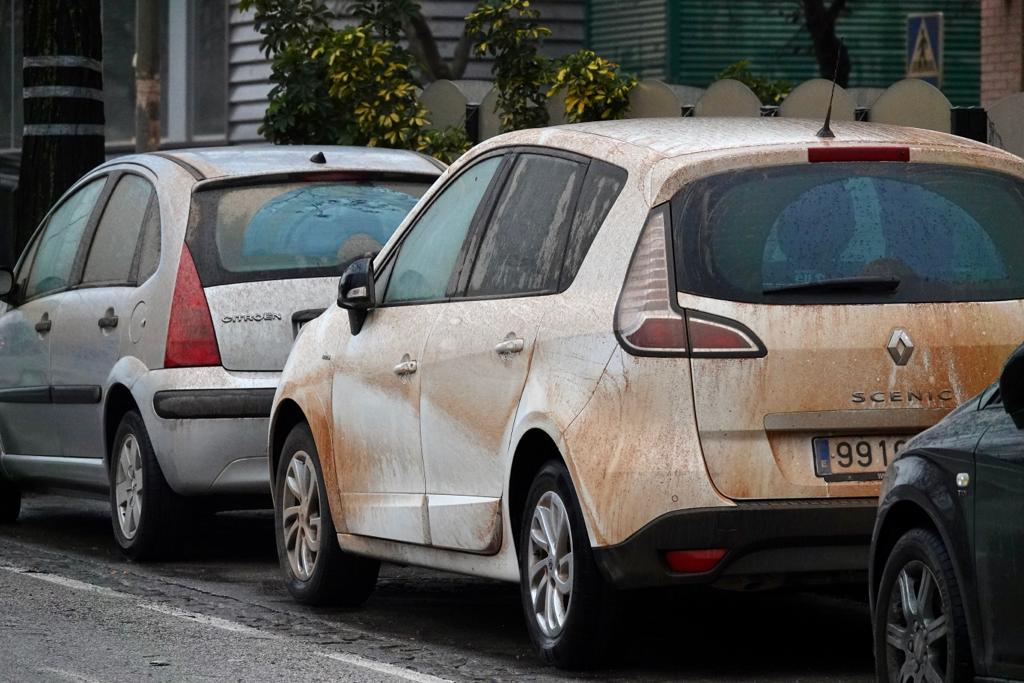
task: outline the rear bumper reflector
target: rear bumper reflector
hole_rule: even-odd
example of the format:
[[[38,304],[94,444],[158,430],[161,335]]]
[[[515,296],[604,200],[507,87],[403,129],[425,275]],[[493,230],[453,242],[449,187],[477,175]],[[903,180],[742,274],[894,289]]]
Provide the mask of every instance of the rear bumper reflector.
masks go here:
[[[711,570],[720,562],[727,552],[723,547],[716,549],[684,550],[669,551],[665,553],[666,561],[671,571],[681,573],[703,573]]]

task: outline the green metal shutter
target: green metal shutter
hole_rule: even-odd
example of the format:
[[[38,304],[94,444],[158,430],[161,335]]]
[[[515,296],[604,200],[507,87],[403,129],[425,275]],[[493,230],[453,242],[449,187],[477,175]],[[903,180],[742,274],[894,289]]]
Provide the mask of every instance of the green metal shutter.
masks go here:
[[[810,53],[810,38],[801,24],[795,22],[796,3],[791,0],[666,0],[672,3],[672,22],[670,78],[673,82],[704,87],[725,67],[741,59],[750,59],[755,73],[790,80],[795,84],[818,75],[817,65]],[[944,92],[955,105],[973,105],[979,102],[980,62],[980,4],[978,0],[848,0],[848,10],[840,19],[838,33],[846,40],[852,60],[851,86],[885,87],[904,77],[905,69],[906,16],[911,13],[941,11],[945,14]],[[629,41],[629,29],[624,25],[615,30],[604,28],[602,34],[621,44]],[[603,6],[618,4],[592,0],[592,14],[605,13]],[[595,16],[590,24],[609,23]]]
[[[666,78],[668,71],[668,23],[666,13],[666,0],[638,0],[634,2],[623,2],[619,0],[589,0],[587,16],[587,45],[601,56],[616,62],[627,72],[642,78]]]

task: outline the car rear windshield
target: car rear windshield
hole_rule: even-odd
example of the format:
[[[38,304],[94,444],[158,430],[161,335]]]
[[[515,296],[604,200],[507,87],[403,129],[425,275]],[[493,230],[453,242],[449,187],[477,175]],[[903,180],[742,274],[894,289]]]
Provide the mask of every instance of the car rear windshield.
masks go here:
[[[907,163],[840,163],[836,162],[762,168],[717,174],[688,184],[672,201],[672,237],[678,290],[717,298],[756,303],[843,303],[980,301],[1024,298],[1024,182],[994,171],[959,166]]]
[[[299,181],[224,187],[201,190],[194,193],[188,240],[204,286],[260,280],[270,280],[338,275],[356,258],[379,251],[430,185],[425,181],[339,182]]]

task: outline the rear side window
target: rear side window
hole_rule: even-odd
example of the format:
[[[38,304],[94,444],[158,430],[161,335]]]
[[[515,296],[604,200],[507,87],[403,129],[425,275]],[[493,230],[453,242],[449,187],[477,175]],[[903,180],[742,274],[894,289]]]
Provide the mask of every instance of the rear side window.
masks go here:
[[[141,231],[154,195],[153,187],[149,182],[138,176],[129,174],[121,177],[108,200],[98,224],[89,253],[83,278],[84,284],[128,283],[131,279],[132,269]]]
[[[589,249],[597,233],[623,188],[627,175],[625,170],[607,163],[594,160],[590,164],[567,245],[563,269],[561,274],[559,290],[567,289],[576,276]]]
[[[556,157],[522,153],[510,173],[478,250],[467,292],[469,296],[524,294],[556,290],[581,184],[586,167],[578,162]]]
[[[820,163],[729,172],[692,182],[673,199],[672,238],[678,289],[711,297],[758,303],[858,303],[980,301],[1024,298],[1024,182],[993,171],[922,163]],[[859,281],[880,279],[899,284],[889,289],[848,284],[835,288],[800,289],[794,286],[847,280]]]
[[[339,275],[354,259],[379,251],[431,183],[425,182],[296,182],[245,185],[201,190],[194,194],[188,237],[190,247],[205,286],[252,281]]]
[[[35,256],[25,287],[23,298],[28,299],[65,288],[69,286],[77,255],[92,212],[106,179],[100,178],[89,183],[77,191],[54,211],[38,240]]]

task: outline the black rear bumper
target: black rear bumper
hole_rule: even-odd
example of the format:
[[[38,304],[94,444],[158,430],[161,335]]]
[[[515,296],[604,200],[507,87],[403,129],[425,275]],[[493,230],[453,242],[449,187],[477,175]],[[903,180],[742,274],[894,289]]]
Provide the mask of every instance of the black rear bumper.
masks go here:
[[[731,507],[695,509],[669,513],[653,521],[621,544],[594,549],[595,560],[606,579],[617,588],[632,588],[711,583],[733,577],[782,576],[818,574],[866,574],[869,548],[877,506],[877,499],[858,499],[741,503]],[[724,548],[728,552],[712,570],[700,573],[678,573],[671,570],[665,558],[666,551],[707,549]]]

